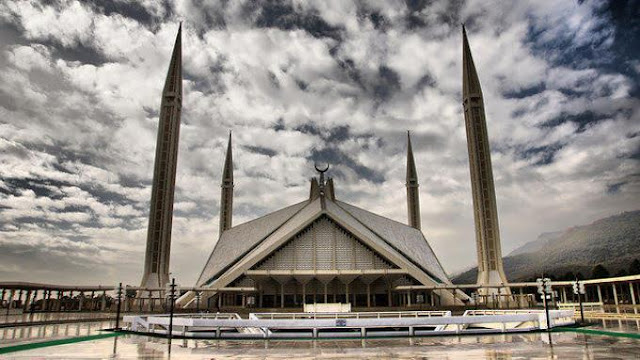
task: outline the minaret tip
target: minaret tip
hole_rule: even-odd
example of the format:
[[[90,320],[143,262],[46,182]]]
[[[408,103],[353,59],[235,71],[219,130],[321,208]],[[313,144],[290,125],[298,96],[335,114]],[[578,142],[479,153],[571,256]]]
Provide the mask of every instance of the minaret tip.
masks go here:
[[[232,134],[230,130],[229,132],[228,141],[223,172],[223,181],[228,180],[233,181],[233,171],[232,148]]]
[[[232,227],[233,192],[233,170],[232,147],[232,142],[231,131],[229,131],[229,136],[222,177],[221,192],[220,219],[219,233],[220,237],[224,231]]]
[[[407,131],[407,152],[406,185],[407,192],[408,222],[410,226],[420,230],[421,227],[419,197],[418,186],[418,177],[410,137],[410,131]]]
[[[482,97],[482,91],[480,85],[479,80],[472,56],[470,47],[465,27],[463,24],[462,32],[463,38],[462,44],[463,86],[463,99],[471,96]]]

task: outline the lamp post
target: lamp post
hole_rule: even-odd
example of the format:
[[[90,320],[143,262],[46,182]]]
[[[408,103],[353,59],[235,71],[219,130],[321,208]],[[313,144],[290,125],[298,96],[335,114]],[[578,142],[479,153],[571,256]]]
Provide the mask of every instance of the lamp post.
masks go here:
[[[170,303],[170,320],[169,325],[168,338],[171,339],[172,337],[173,318],[174,314],[174,313],[175,291],[177,286],[175,282],[175,278],[171,278],[173,279],[169,285],[170,291],[169,289]]]
[[[578,295],[579,302],[580,308],[581,319],[581,323],[584,324],[584,312],[583,307],[582,294],[585,294],[585,288],[584,283],[581,283],[576,277],[576,279],[573,284],[573,292]]]
[[[122,286],[121,281],[118,285],[117,290],[117,310],[116,319],[115,330],[120,330],[119,325],[121,309],[122,288]]]
[[[551,281],[549,278],[539,278],[536,280],[537,284],[538,293],[542,295],[546,318],[547,326],[547,331],[550,331],[551,325],[549,316],[548,299],[550,299],[550,294],[552,294],[552,290]]]

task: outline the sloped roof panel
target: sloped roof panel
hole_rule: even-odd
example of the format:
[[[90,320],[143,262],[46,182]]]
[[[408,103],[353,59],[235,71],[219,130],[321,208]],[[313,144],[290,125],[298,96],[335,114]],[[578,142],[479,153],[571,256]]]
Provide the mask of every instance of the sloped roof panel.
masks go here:
[[[304,207],[309,204],[309,201],[303,201],[250,221],[233,227],[224,232],[216,244],[197,282],[198,286],[203,285],[222,270],[231,265],[272,233]]]
[[[449,279],[436,256],[421,231],[406,225],[370,212],[355,206],[340,201],[336,201],[337,205],[342,208],[354,217],[365,226],[387,242],[399,252],[442,282],[449,283]]]
[[[241,257],[236,259],[226,264],[223,268],[228,270],[218,278],[217,272],[213,274],[216,278],[210,283],[214,285],[217,281],[221,281],[226,284],[225,274],[236,272],[239,269],[243,269],[248,270],[251,266],[259,261],[280,245],[284,240],[288,240],[294,232],[302,230],[308,224],[318,216],[322,211],[320,198],[310,202],[305,202],[304,206],[290,217],[284,220],[282,223],[278,224],[277,228],[252,246],[247,252],[243,253]],[[207,279],[207,283],[212,278],[210,277]]]

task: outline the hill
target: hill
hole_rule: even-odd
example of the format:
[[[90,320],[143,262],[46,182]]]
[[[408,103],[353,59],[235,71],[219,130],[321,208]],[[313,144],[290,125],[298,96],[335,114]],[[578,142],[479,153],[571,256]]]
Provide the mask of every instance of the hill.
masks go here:
[[[558,277],[570,271],[574,273],[580,273],[588,277],[593,267],[598,264],[602,264],[613,274],[622,269],[627,269],[633,260],[640,257],[640,210],[615,215],[598,220],[588,225],[573,227],[561,232],[542,233],[536,240],[526,243],[503,258],[505,272],[509,281],[521,281],[540,276],[543,272]],[[477,275],[477,268],[473,268],[454,277],[453,283],[475,283]]]

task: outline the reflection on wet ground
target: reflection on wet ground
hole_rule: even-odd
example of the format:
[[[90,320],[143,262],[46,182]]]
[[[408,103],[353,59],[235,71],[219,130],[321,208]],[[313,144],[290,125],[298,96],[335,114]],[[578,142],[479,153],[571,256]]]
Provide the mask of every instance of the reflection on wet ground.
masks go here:
[[[167,339],[135,335],[123,335],[115,337],[3,354],[0,358],[14,358],[25,359],[37,357],[52,358],[134,358],[157,359],[167,358],[252,359],[279,358],[300,359],[330,358],[351,359],[529,359],[551,358],[566,359],[578,358],[583,359],[640,359],[640,340],[615,336],[594,335],[571,332],[549,334],[543,333],[487,335],[477,336],[441,336],[435,337],[351,340],[240,340],[236,341],[222,340],[173,340],[170,346]],[[98,334],[100,329],[111,326],[110,322],[94,323],[63,324],[0,329],[0,346],[4,346],[39,341]],[[604,320],[591,324],[587,329],[593,329],[640,334],[640,325],[637,321]]]
[[[103,319],[108,319],[112,318],[115,319],[115,314],[111,313],[91,312],[49,312],[45,313],[32,313],[18,314],[4,315],[0,316],[0,325],[19,323],[40,322],[68,321],[88,319],[86,320]]]
[[[51,324],[31,326],[24,326],[4,328],[0,329],[0,347],[38,341],[44,341],[61,339],[75,337],[94,335],[101,333],[103,329],[110,328],[113,326],[113,322],[87,322],[56,324]]]

